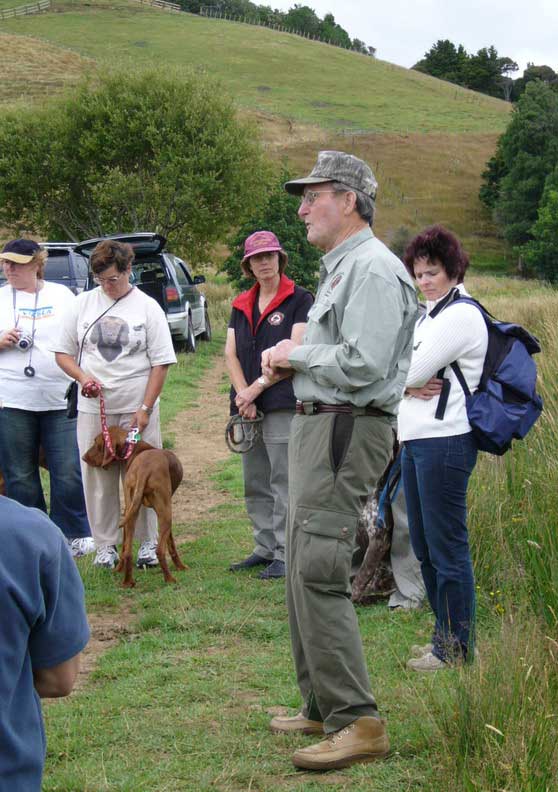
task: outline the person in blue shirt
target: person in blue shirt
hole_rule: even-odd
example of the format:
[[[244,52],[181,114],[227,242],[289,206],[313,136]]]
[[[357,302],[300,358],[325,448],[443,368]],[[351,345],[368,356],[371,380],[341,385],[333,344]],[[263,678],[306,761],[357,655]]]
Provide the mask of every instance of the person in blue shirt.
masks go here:
[[[67,696],[73,688],[79,668],[79,655],[89,640],[89,629],[85,611],[83,585],[63,535],[59,528],[40,510],[26,507],[6,497],[0,496],[0,660],[0,792],[40,792],[46,745],[40,698]]]

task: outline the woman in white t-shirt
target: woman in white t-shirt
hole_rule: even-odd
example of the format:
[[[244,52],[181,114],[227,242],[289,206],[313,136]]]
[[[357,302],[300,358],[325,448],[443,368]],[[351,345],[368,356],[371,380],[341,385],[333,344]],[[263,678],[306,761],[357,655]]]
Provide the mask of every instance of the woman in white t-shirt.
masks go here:
[[[480,382],[488,341],[488,333],[483,316],[475,306],[459,301],[458,293],[466,294],[463,281],[469,260],[456,237],[441,226],[433,226],[412,240],[405,253],[404,262],[427,300],[427,313],[419,319],[415,328],[413,354],[398,418],[399,438],[403,442],[402,471],[412,546],[420,563],[427,594],[436,618],[432,643],[422,648],[407,664],[412,670],[427,672],[445,668],[454,663],[473,659],[475,607],[474,578],[468,540],[466,499],[468,482],[477,460],[477,448],[467,416],[464,392],[450,366],[454,361],[458,364],[472,393]]]
[[[7,282],[0,290],[0,465],[5,481],[6,494],[23,505],[47,510],[39,472],[39,448],[43,449],[50,476],[50,517],[63,531],[75,556],[91,552],[93,547],[85,508],[76,435],[76,421],[67,417],[65,395],[70,380],[57,366],[51,349],[61,321],[76,297],[63,285],[43,281],[43,274],[47,253],[35,242],[26,238],[7,242],[0,255]]]
[[[162,447],[159,412],[159,398],[169,367],[176,359],[166,318],[160,306],[151,298],[129,283],[134,254],[130,245],[113,240],[103,240],[92,252],[90,264],[98,288],[80,294],[65,319],[56,349],[56,359],[61,368],[81,385],[92,381],[102,389],[108,426],[136,427],[145,441],[156,447]],[[112,569],[118,563],[119,520],[120,514],[119,477],[124,474],[124,465],[112,464],[105,469],[92,467],[82,461],[82,472],[88,516],[97,550],[94,564]],[[101,431],[100,402],[99,398],[89,398],[80,391],[78,401],[77,435],[81,457]],[[135,530],[141,542],[137,563],[139,567],[156,566],[157,520],[153,510],[141,507]]]

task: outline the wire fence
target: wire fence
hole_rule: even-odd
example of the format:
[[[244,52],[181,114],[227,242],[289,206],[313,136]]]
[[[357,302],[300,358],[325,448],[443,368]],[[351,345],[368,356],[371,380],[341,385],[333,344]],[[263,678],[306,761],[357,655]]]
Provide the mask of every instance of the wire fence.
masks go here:
[[[49,10],[51,5],[50,0],[39,0],[39,2],[22,6],[6,9],[0,9],[0,20],[2,20],[22,16],[40,13]]]
[[[142,4],[147,5],[155,7],[174,12],[180,12],[182,9],[180,5],[175,3],[168,2],[165,0],[134,0]]]
[[[376,52],[376,48],[369,46],[365,50],[358,48],[350,47],[323,37],[270,22],[257,16],[238,16],[226,13],[213,6],[201,5],[199,15],[202,16],[268,28],[281,32],[288,33],[308,39],[338,47],[360,54],[370,57],[374,57]]]

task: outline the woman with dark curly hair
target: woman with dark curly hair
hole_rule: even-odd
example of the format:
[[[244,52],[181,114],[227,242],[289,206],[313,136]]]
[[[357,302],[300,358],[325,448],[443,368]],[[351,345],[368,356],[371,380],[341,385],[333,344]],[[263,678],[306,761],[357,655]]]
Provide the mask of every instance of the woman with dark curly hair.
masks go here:
[[[474,658],[474,630],[475,608],[474,580],[468,540],[466,500],[468,481],[476,463],[477,448],[467,416],[464,392],[450,366],[457,362],[472,393],[480,382],[488,341],[488,333],[482,314],[472,305],[459,301],[459,294],[467,295],[463,283],[469,260],[457,238],[442,226],[432,226],[413,239],[405,251],[404,262],[426,299],[427,311],[416,324],[412,358],[398,420],[400,439],[403,443],[402,469],[412,545],[421,567],[428,597],[435,616],[435,625],[431,644],[413,648],[414,657],[408,661],[408,667],[419,672],[435,671]]]

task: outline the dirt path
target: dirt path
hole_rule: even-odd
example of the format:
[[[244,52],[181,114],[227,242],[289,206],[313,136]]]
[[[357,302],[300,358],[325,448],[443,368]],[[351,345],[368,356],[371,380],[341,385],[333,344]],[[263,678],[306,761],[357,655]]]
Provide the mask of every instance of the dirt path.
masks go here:
[[[228,496],[225,491],[220,491],[210,477],[216,463],[226,459],[230,454],[224,441],[224,431],[228,415],[228,397],[222,392],[225,371],[224,358],[217,357],[213,366],[205,372],[200,385],[199,405],[179,413],[168,428],[174,434],[175,442],[174,450],[184,466],[184,479],[173,498],[173,524],[180,524],[175,533],[182,542],[186,540],[194,541],[199,534],[198,523],[211,507],[227,502]],[[118,611],[89,614],[91,639],[83,653],[81,667],[76,689],[83,687],[101,655],[120,640],[123,636],[131,634],[130,625],[134,616],[130,602],[124,602]]]
[[[204,518],[208,510],[212,507],[226,502],[229,497],[225,491],[219,491],[210,477],[215,464],[225,460],[230,454],[225,443],[224,434],[228,413],[228,396],[221,391],[225,373],[224,357],[217,357],[213,367],[206,372],[200,384],[199,405],[179,414],[169,427],[169,431],[174,434],[175,441],[174,450],[184,466],[184,479],[173,498],[173,523],[186,524],[188,532],[192,531],[195,539],[197,521]],[[177,535],[184,539],[184,531],[178,530]]]

